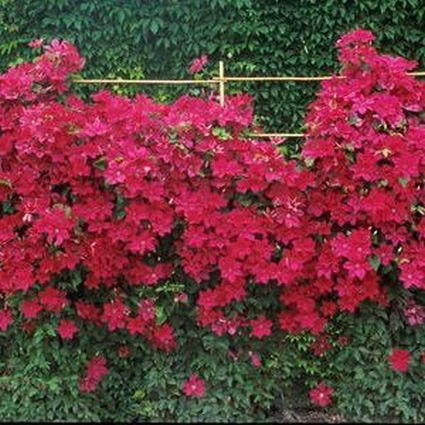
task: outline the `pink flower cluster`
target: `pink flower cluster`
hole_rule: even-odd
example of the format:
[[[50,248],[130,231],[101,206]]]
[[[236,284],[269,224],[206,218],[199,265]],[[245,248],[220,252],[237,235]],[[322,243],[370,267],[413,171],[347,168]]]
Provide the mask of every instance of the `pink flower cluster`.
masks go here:
[[[317,99],[310,107],[306,122],[308,128],[306,141],[302,154],[314,177],[314,185],[309,190],[310,201],[307,213],[323,224],[320,253],[315,268],[318,278],[338,296],[338,309],[353,312],[361,301],[368,299],[386,305],[386,291],[384,271],[394,270],[399,272],[401,285],[412,292],[425,289],[425,223],[423,203],[425,192],[423,181],[425,173],[425,85],[406,74],[417,64],[402,58],[378,54],[372,46],[373,34],[364,30],[358,30],[342,37],[338,43],[345,79],[334,78],[324,83]]]
[[[106,366],[106,359],[102,356],[96,356],[91,359],[87,364],[86,369],[86,373],[85,377],[80,380],[80,390],[83,392],[94,392],[98,384],[102,381],[103,377],[109,373],[109,372]]]
[[[384,269],[398,271],[402,285],[412,293],[425,289],[425,243],[424,194],[425,156],[425,85],[405,74],[415,63],[377,53],[372,46],[373,34],[360,30],[343,37],[339,43],[345,78],[325,82],[307,117],[307,139],[301,155],[307,166],[285,159],[273,144],[242,137],[252,123],[253,109],[248,95],[229,97],[223,109],[216,101],[184,96],[167,106],[140,95],[132,99],[101,91],[92,96],[92,102],[85,102],[71,93],[66,83],[70,73],[79,71],[85,62],[68,42],[54,41],[35,62],[19,65],[0,76],[0,284],[4,306],[0,313],[0,330],[5,331],[18,313],[10,308],[9,298],[18,297],[23,327],[49,317],[59,318],[58,334],[64,339],[71,339],[83,331],[84,322],[144,338],[166,352],[178,345],[171,324],[157,322],[155,300],[144,297],[130,303],[130,291],[140,286],[153,287],[182,272],[199,286],[195,296],[197,322],[219,335],[243,333],[256,339],[268,338],[276,329],[296,333],[308,330],[320,336],[328,321],[340,311],[354,312],[365,299],[387,305]],[[254,292],[260,287],[277,289],[281,310],[274,317]],[[82,279],[77,288],[58,286],[57,276],[78,270]],[[325,338],[319,339],[314,349],[319,355],[328,349]],[[95,386],[89,378],[83,389]],[[189,304],[185,295],[178,302]]]
[[[321,407],[324,407],[332,403],[332,396],[334,392],[334,388],[327,386],[324,382],[320,383],[314,388],[309,391],[309,396],[312,403]]]
[[[393,348],[391,353],[388,357],[389,362],[390,360],[391,366],[395,371],[399,371],[405,373],[407,372],[411,358],[410,352],[407,349]]]
[[[205,384],[204,379],[200,378],[198,374],[194,373],[189,378],[184,384],[183,387],[183,391],[186,396],[191,397],[195,397],[200,398],[204,396],[205,394]]]
[[[208,62],[208,56],[204,54],[198,58],[194,59],[191,63],[189,68],[189,72],[192,74],[198,73],[199,72],[205,67]]]
[[[410,299],[407,304],[404,310],[404,315],[409,325],[414,326],[418,326],[422,325],[425,321],[425,307],[418,304],[414,301],[415,300]]]

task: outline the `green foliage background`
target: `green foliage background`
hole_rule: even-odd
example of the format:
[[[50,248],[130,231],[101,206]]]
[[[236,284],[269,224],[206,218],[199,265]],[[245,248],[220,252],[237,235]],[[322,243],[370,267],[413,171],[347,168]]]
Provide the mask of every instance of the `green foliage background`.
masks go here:
[[[322,75],[338,70],[334,44],[340,35],[357,27],[363,27],[374,31],[377,36],[377,47],[386,52],[418,60],[421,68],[425,68],[425,3],[420,0],[149,0],[0,0],[0,71],[19,60],[30,57],[30,50],[25,43],[35,38],[43,37],[48,40],[54,37],[64,38],[75,43],[88,60],[83,75],[88,77],[159,78],[184,78],[188,76],[187,67],[191,60],[206,52],[210,57],[209,71],[217,73],[219,60],[225,60],[225,70],[228,75]],[[232,89],[243,89],[255,95],[257,115],[268,131],[300,131],[306,106],[313,98],[319,83],[246,83],[242,85],[232,85]],[[130,94],[139,89],[154,95],[159,99],[167,100],[188,90],[187,85],[179,88],[145,86],[141,88],[127,87],[124,91]]]

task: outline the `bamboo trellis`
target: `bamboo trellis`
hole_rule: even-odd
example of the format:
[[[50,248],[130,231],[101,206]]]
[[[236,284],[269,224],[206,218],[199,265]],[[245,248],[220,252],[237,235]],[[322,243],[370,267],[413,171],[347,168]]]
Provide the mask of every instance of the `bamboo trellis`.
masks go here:
[[[237,76],[225,76],[224,69],[224,61],[219,61],[219,77],[213,77],[212,79],[198,80],[193,79],[185,80],[173,80],[137,79],[133,80],[125,79],[76,79],[72,82],[79,84],[141,84],[139,85],[147,84],[186,85],[218,85],[219,97],[220,106],[225,106],[225,84],[235,82],[307,82],[329,80],[333,78],[346,78],[343,76],[278,76],[274,77],[264,76],[255,76],[251,77]],[[287,133],[248,133],[249,137],[282,138],[298,138],[306,136],[302,133]],[[425,71],[406,73],[409,75],[419,77],[425,77]]]

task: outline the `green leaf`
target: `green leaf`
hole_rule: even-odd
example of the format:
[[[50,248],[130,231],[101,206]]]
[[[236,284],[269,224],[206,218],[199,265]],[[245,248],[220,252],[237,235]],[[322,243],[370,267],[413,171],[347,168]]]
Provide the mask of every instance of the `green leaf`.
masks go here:
[[[381,263],[379,257],[375,255],[368,257],[368,261],[369,263],[376,272],[378,270]]]
[[[153,34],[157,34],[157,33],[159,29],[159,25],[157,21],[156,20],[152,20],[150,25],[150,29]]]

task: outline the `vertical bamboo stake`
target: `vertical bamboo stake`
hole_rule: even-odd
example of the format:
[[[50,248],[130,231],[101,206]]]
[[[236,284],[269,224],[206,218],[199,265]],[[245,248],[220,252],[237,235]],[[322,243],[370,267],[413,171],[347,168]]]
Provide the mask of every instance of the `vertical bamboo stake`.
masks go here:
[[[219,61],[219,76],[220,80],[219,85],[219,96],[220,104],[223,108],[224,105],[225,99],[225,90],[224,71],[224,63],[223,61]]]

